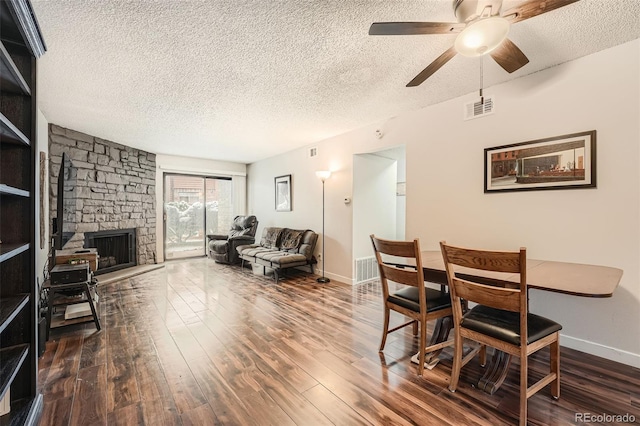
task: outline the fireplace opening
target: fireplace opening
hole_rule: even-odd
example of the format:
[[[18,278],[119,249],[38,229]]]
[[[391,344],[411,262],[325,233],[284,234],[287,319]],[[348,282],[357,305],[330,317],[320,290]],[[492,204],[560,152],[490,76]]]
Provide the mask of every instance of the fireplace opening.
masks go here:
[[[116,230],[110,230],[85,233],[85,242],[84,247],[89,248],[96,248],[98,253],[98,267],[95,273],[97,275],[134,266],[136,266],[136,245],[135,228],[130,229]]]

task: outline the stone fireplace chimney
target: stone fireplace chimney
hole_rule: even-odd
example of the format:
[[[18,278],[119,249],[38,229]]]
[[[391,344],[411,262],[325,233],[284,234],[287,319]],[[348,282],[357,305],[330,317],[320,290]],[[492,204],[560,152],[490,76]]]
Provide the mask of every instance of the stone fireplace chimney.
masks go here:
[[[69,192],[65,192],[65,231],[70,231],[75,233],[64,248],[82,248],[85,243],[85,233],[96,233],[102,231],[135,230],[135,260],[138,265],[156,263],[156,208],[155,183],[156,169],[155,154],[146,152],[51,124],[49,128],[50,194],[51,217],[56,217],[57,182],[61,167],[62,153],[66,152],[70,160],[70,169],[68,182]],[[71,199],[67,200],[67,193]]]

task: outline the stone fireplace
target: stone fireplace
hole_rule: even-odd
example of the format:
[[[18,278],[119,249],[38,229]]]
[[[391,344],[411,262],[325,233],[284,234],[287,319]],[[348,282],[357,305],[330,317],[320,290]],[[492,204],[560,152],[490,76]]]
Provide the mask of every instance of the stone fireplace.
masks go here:
[[[156,169],[155,154],[146,152],[55,125],[49,124],[50,217],[56,217],[57,182],[61,167],[62,154],[66,152],[70,160],[70,169],[65,186],[71,189],[65,193],[64,231],[74,234],[64,249],[103,246],[98,252],[104,264],[118,263],[114,270],[130,266],[156,263],[156,208],[155,183]],[[117,237],[124,234],[128,247],[120,246],[115,248]],[[116,252],[108,253],[113,248]]]

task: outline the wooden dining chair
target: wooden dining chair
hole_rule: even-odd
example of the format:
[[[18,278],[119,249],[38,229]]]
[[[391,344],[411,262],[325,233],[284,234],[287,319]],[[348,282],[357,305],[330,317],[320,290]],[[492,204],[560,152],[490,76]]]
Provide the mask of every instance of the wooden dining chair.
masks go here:
[[[469,339],[479,343],[481,347],[488,346],[520,358],[520,425],[527,425],[527,402],[529,398],[547,385],[551,383],[551,394],[557,400],[560,395],[560,365],[559,332],[562,328],[560,324],[548,319],[528,312],[526,269],[526,249],[522,248],[516,252],[474,250],[448,245],[442,240],[441,245],[453,306],[455,338],[455,348],[451,379],[449,390],[455,393],[461,369],[475,354],[474,350],[463,358],[463,339]],[[528,356],[547,346],[550,348],[550,372],[534,384],[528,387]],[[519,274],[519,284],[511,288],[488,285],[487,280],[475,279],[473,270],[480,275],[484,275],[477,270]],[[463,314],[456,301],[462,299],[479,304]],[[470,268],[458,272],[456,277],[456,267]]]
[[[382,286],[384,305],[384,326],[381,344],[379,350],[383,352],[388,334],[403,328],[409,325],[413,325],[413,332],[416,336],[420,331],[418,363],[418,374],[423,375],[426,354],[453,345],[453,340],[434,344],[427,347],[427,321],[452,316],[451,299],[448,293],[442,290],[437,290],[425,287],[421,258],[419,240],[407,241],[395,241],[378,238],[371,234],[371,239],[379,269]],[[390,311],[392,310],[407,316],[411,320],[389,330]],[[389,281],[405,285],[405,287],[391,294],[389,288]],[[408,266],[402,267],[383,261],[382,255],[393,256],[393,262]]]

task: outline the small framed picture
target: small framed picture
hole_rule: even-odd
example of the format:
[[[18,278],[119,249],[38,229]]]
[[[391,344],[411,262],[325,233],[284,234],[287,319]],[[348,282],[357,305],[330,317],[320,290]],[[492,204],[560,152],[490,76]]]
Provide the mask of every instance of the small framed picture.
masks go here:
[[[275,210],[279,212],[285,212],[292,211],[291,184],[291,175],[283,175],[275,178]]]
[[[484,149],[484,193],[494,192],[563,189],[596,188],[596,130],[583,132]]]

